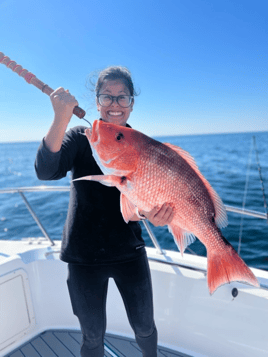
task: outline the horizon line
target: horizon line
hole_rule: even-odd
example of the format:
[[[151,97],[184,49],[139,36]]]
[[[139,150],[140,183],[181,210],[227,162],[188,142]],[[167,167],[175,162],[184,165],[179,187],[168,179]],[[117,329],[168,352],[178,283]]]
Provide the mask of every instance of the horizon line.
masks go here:
[[[221,135],[236,134],[240,134],[259,133],[263,133],[267,132],[268,134],[268,130],[257,130],[255,131],[243,131],[225,132],[205,133],[185,134],[181,134],[153,135],[150,137],[155,138],[168,137],[172,137],[193,136],[212,135]],[[29,140],[24,140],[4,141],[0,141],[0,144],[4,144],[21,143],[39,143],[44,139],[42,138],[43,139]],[[150,135],[144,134],[148,136]]]

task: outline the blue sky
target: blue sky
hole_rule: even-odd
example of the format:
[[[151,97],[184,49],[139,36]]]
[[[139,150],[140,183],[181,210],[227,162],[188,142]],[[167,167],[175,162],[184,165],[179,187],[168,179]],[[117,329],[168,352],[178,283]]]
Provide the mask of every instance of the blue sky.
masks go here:
[[[129,122],[135,128],[151,136],[162,135],[183,135],[209,133],[268,131],[268,107],[267,103],[268,85],[267,55],[268,51],[268,0],[178,0],[152,1],[146,0],[126,1],[106,0],[67,1],[51,0],[44,1],[34,0],[0,0],[0,51],[33,73],[41,80],[54,89],[63,86],[75,95],[81,107],[87,111],[87,118],[92,121],[99,117],[94,105],[94,99],[86,87],[86,81],[89,74],[110,65],[123,65],[128,67],[132,73],[135,84],[140,93],[136,100]],[[0,65],[0,142],[41,140],[48,130],[53,118],[53,111],[48,97],[32,85],[28,84],[4,65]],[[85,123],[73,115],[70,127]]]

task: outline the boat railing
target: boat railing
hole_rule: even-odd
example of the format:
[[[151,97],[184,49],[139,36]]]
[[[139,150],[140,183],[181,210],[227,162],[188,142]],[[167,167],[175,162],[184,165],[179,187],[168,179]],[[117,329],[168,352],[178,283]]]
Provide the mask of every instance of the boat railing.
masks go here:
[[[53,240],[49,235],[27,199],[24,194],[26,192],[70,192],[70,186],[34,186],[32,187],[28,187],[10,188],[0,189],[0,194],[12,194],[16,193],[20,195],[24,203],[38,226],[42,232],[44,236],[51,244],[53,247],[55,244]],[[263,213],[251,210],[225,205],[227,211],[240,214],[262,219],[267,219],[267,215]],[[158,241],[150,227],[148,221],[142,219],[141,223],[142,222],[155,248],[157,253],[161,255],[165,255],[164,251],[161,247]],[[154,261],[166,264],[180,266],[178,267],[186,268],[201,272],[207,274],[205,269],[191,267],[184,265],[155,258],[150,259]],[[61,251],[55,251],[46,252],[46,255],[55,254]],[[190,252],[195,254],[193,251]]]
[[[24,203],[35,221],[47,240],[49,240],[52,246],[55,245],[54,241],[49,235],[27,199],[24,194],[26,192],[70,192],[70,186],[33,186],[31,187],[24,187],[12,188],[0,189],[0,194],[11,194],[18,193],[21,197]],[[225,206],[226,210],[230,212],[236,213],[253,217],[267,220],[267,215],[263,213],[257,211],[226,205]],[[142,220],[142,224],[143,223],[152,242],[156,249],[159,254],[164,254],[164,252],[146,220]]]

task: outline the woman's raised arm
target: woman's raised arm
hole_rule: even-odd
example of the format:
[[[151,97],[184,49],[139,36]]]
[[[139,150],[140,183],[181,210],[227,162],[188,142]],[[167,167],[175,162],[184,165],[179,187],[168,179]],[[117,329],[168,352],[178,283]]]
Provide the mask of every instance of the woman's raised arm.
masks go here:
[[[71,95],[68,90],[64,90],[64,88],[60,87],[51,93],[50,97],[52,104],[54,112],[54,119],[50,128],[47,134],[44,139],[47,147],[51,152],[58,152],[61,148],[62,143],[66,129],[71,119],[73,112],[74,107],[78,105],[78,103],[74,96]]]

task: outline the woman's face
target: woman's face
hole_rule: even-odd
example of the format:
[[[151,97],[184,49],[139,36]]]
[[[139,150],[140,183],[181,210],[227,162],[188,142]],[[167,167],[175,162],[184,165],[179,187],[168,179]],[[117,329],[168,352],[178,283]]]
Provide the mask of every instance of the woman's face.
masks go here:
[[[99,104],[97,99],[97,108],[103,121],[113,123],[118,125],[125,126],[128,119],[133,108],[134,100],[132,102],[130,106],[126,108],[122,107],[118,104],[115,99],[109,107],[104,107]],[[99,94],[107,94],[112,96],[131,95],[128,89],[121,81],[117,80],[107,80],[102,86],[100,90]]]

